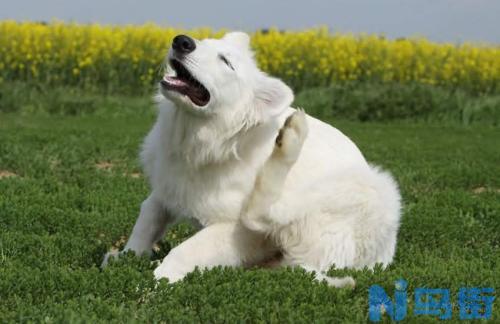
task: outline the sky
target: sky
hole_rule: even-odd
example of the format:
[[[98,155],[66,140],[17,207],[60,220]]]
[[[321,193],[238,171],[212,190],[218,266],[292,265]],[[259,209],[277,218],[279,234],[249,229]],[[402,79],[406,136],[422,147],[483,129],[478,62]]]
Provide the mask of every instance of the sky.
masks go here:
[[[272,27],[297,30],[311,27],[326,26],[334,32],[369,33],[383,34],[390,38],[417,36],[424,36],[434,41],[456,43],[465,41],[500,44],[500,0],[256,0],[252,1],[220,0],[92,0],[0,0],[0,19],[48,21],[55,19],[85,23],[120,24],[140,24],[151,22],[166,26],[190,28],[195,27],[206,27],[235,29],[247,31]]]

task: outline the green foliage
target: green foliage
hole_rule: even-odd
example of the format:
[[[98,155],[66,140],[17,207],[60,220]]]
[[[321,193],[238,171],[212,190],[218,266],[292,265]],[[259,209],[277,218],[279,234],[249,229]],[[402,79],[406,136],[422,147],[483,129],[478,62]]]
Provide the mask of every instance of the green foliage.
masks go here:
[[[479,123],[493,125],[500,125],[500,96],[494,95],[475,96],[460,90],[452,91],[437,87],[419,84],[385,83],[353,83],[349,84],[338,84],[331,87],[305,89],[296,96],[295,105],[306,109],[309,113],[323,118],[330,117],[364,121],[384,121],[408,119],[439,122],[444,121],[464,124]]]
[[[77,87],[52,87],[41,84],[35,84],[23,82],[4,83],[0,89],[0,112],[9,113],[13,112],[25,115],[65,115],[69,116],[94,115],[125,115],[132,116],[139,112],[142,113],[146,112],[146,108],[153,102],[152,96],[133,97],[125,94],[119,95],[109,95],[85,91]],[[151,109],[147,113],[153,115],[155,110]]]
[[[427,85],[415,84],[349,83],[331,87],[305,89],[296,95],[295,106],[304,108],[309,114],[322,118],[336,118],[365,121],[384,121],[403,120],[452,123],[465,125],[478,124],[500,126],[500,95],[487,95],[477,96],[458,90],[452,91]],[[151,108],[152,96],[108,95],[90,92],[74,87],[50,87],[20,82],[4,84],[0,89],[0,112],[15,112],[25,115],[56,115],[79,116],[83,115],[120,116],[154,115],[155,110]]]
[[[141,100],[123,100],[117,105],[113,98],[95,97],[93,114],[79,116],[0,114],[0,322],[241,322],[358,323],[368,321],[368,287],[377,283],[392,293],[395,279],[404,278],[409,282],[409,321],[440,322],[436,318],[412,316],[414,287],[450,288],[455,301],[459,286],[493,287],[500,291],[500,168],[499,132],[496,128],[443,126],[401,123],[385,124],[327,120],[350,136],[360,147],[368,159],[392,171],[400,184],[405,206],[395,261],[387,270],[331,270],[330,274],[351,274],[357,282],[355,290],[334,289],[312,281],[311,275],[300,270],[286,269],[275,270],[218,268],[207,272],[195,271],[179,284],[171,285],[163,282],[155,288],[150,260],[129,255],[113,263],[102,272],[98,267],[104,254],[111,246],[122,246],[136,219],[140,204],[149,191],[136,160],[139,144],[153,122],[153,109]],[[161,259],[169,249],[188,237],[194,231],[188,224],[180,224],[166,236],[153,259]],[[500,320],[500,299],[497,295],[493,311],[493,321]],[[458,321],[458,310],[454,307],[453,320]],[[24,100],[37,106],[35,99]],[[66,108],[56,108],[60,114]]]

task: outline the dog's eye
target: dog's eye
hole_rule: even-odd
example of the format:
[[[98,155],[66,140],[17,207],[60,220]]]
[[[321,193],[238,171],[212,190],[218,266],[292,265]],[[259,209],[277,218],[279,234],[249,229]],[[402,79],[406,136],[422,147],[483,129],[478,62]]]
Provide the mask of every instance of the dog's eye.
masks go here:
[[[219,58],[229,67],[234,71],[234,68],[227,58],[225,56],[221,54],[219,54]]]

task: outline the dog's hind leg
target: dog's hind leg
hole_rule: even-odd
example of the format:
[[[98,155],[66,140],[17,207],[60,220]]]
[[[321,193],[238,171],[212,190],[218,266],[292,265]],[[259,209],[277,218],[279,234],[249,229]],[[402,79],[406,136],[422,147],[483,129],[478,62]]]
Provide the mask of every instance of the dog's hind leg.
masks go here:
[[[258,231],[265,232],[269,230],[270,222],[269,216],[271,206],[281,197],[282,189],[289,171],[296,161],[299,155],[308,132],[306,117],[304,110],[298,110],[287,118],[276,139],[276,144],[270,157],[262,167],[256,179],[254,189],[242,213],[242,221],[245,226],[253,230]]]
[[[260,171],[256,180],[255,186],[247,205],[242,214],[242,223],[248,228],[254,231],[267,233],[271,233],[277,229],[282,227],[284,223],[288,223],[289,219],[276,219],[276,217],[281,218],[288,218],[287,213],[275,211],[282,209],[282,203],[279,201],[287,175],[299,156],[304,142],[307,136],[308,130],[305,113],[299,109],[295,113],[288,117],[280,131],[273,152]],[[277,264],[293,266],[298,266],[304,269],[308,272],[314,272],[316,281],[326,281],[328,285],[339,288],[344,287],[355,287],[355,282],[352,277],[330,277],[323,273],[306,260],[302,261],[286,257],[280,260],[273,260],[274,266]],[[287,255],[289,251],[285,247],[284,254]]]

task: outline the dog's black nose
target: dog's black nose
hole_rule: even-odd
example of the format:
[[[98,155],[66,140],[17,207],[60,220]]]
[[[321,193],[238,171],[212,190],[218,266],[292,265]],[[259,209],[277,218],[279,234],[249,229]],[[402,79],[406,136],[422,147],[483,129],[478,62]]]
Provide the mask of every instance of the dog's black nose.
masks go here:
[[[176,51],[183,54],[187,54],[195,50],[196,46],[196,45],[193,39],[185,35],[177,35],[173,40],[172,44],[172,48]]]

